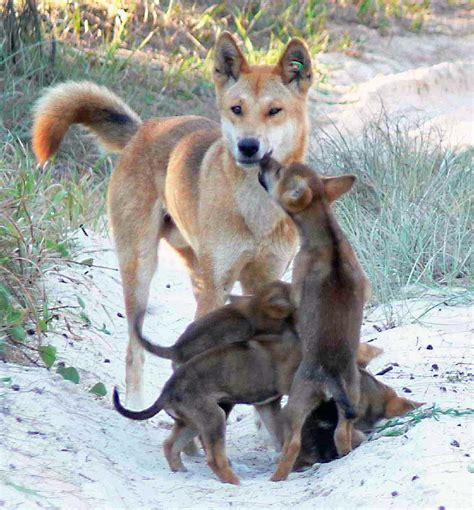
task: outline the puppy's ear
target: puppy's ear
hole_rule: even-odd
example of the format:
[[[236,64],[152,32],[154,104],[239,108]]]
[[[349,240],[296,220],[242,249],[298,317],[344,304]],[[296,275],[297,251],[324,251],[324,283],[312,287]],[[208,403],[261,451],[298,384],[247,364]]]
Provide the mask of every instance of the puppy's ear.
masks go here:
[[[388,402],[386,406],[385,414],[385,418],[390,418],[403,415],[425,404],[424,403],[420,403],[395,395]]]
[[[280,202],[284,208],[290,212],[294,212],[295,213],[304,210],[311,202],[313,198],[313,192],[304,179],[299,179],[294,182],[292,187],[286,190],[281,196]]]
[[[339,198],[343,194],[347,193],[352,187],[356,179],[355,175],[342,175],[344,176],[330,177],[324,177],[322,178],[324,186],[326,197],[329,202],[332,202]]]
[[[383,353],[383,349],[379,347],[373,346],[367,343],[360,343],[358,348],[357,355],[357,365],[365,369],[373,359],[379,356]]]
[[[214,81],[217,87],[222,87],[226,85],[230,79],[237,81],[242,71],[246,71],[249,67],[246,59],[233,36],[229,32],[225,31],[218,38],[215,45],[214,64]]]
[[[306,94],[311,85],[313,80],[312,63],[310,54],[306,45],[301,39],[294,38],[287,45],[276,67],[282,79],[283,83],[301,93]]]

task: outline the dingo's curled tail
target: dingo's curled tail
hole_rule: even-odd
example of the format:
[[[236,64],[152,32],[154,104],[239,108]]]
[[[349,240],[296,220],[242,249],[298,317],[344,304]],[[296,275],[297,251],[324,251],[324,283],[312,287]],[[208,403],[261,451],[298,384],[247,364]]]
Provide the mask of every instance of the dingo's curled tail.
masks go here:
[[[140,343],[145,350],[158,356],[159,357],[172,360],[173,361],[178,361],[174,358],[177,358],[174,347],[166,347],[154,344],[144,337],[141,332],[141,328],[135,325],[135,333]]]
[[[35,105],[32,138],[34,151],[38,161],[42,163],[52,156],[58,149],[61,142],[67,131],[72,124],[82,124],[94,133],[105,148],[113,152],[120,152],[136,132],[141,124],[141,119],[129,106],[111,91],[105,87],[87,81],[79,82],[70,81],[48,88]]]
[[[144,420],[149,419],[159,413],[163,408],[161,395],[150,407],[144,410],[140,411],[134,411],[127,409],[121,404],[117,387],[114,387],[113,398],[113,403],[116,410],[123,416],[133,420]]]

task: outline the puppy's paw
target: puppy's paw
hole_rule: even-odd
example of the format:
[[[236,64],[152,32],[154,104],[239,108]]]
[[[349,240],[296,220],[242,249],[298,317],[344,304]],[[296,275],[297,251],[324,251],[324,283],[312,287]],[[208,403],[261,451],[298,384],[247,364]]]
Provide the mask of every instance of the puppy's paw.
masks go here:
[[[218,475],[222,482],[231,484],[236,485],[240,485],[240,480],[235,473],[234,473],[230,470],[229,472]]]
[[[182,464],[180,465],[176,465],[171,468],[171,471],[174,472],[180,472],[184,473],[188,471],[186,467]]]
[[[277,470],[276,474],[275,472],[270,479],[270,481],[277,482],[283,481],[286,480],[288,475],[284,474],[280,474]]]
[[[343,457],[349,454],[352,450],[353,449],[349,446],[340,446],[342,447],[337,447],[338,457]]]

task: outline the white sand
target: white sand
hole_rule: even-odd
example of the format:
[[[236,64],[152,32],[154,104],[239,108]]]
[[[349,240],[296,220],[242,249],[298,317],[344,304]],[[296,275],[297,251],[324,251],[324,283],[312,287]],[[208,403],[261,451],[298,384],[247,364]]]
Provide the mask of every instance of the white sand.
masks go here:
[[[444,142],[452,146],[474,145],[474,36],[460,37],[441,35],[437,37],[408,34],[400,36],[382,38],[372,31],[368,35],[364,50],[357,58],[339,53],[330,53],[318,55],[318,60],[331,71],[329,84],[318,85],[311,93],[310,110],[314,126],[332,132],[336,129],[348,132],[351,136],[357,136],[367,121],[380,115],[381,111],[393,118],[402,116],[409,123],[418,123],[424,130],[436,129],[444,134]],[[320,130],[314,130],[315,138]]]

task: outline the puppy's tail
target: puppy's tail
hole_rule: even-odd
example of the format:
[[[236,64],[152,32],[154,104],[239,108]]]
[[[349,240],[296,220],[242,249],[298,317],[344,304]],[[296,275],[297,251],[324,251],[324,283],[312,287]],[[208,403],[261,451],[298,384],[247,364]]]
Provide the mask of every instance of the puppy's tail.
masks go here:
[[[141,411],[132,411],[123,407],[120,401],[119,394],[117,387],[114,387],[113,397],[113,401],[115,409],[122,415],[130,419],[135,420],[145,420],[150,418],[154,416],[160,412],[163,408],[161,396],[155,401],[153,405],[146,409]]]
[[[335,375],[328,380],[329,389],[337,405],[343,409],[346,419],[354,419],[357,417],[357,413],[355,409],[353,404],[348,396],[346,386],[344,381],[340,375]]]
[[[135,325],[135,333],[139,341],[143,348],[149,352],[154,354],[161,358],[168,359],[175,361],[176,356],[174,346],[166,347],[151,343],[142,333],[141,328]]]
[[[41,98],[37,101],[34,112],[32,137],[33,149],[38,160],[41,164],[56,153],[63,138],[72,124],[82,124],[95,134],[104,147],[113,152],[120,152],[136,132],[141,124],[141,119],[127,104],[107,88],[87,81],[77,82],[69,81],[47,89]]]

